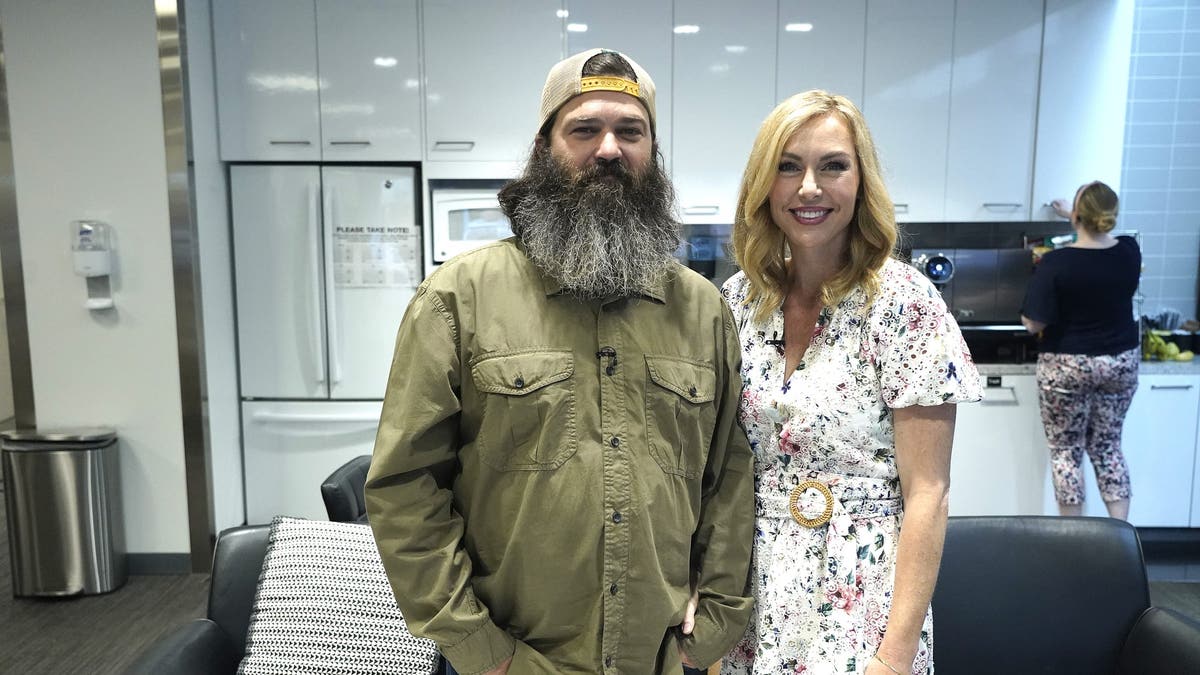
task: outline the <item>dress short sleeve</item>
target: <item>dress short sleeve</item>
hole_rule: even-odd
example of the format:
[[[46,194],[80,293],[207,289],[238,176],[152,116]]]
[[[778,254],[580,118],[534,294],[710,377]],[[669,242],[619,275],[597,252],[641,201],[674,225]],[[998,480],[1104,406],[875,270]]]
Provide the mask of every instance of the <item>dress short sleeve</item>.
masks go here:
[[[885,266],[879,295],[872,304],[869,315],[878,364],[882,399],[889,408],[901,408],[917,405],[926,406],[980,400],[982,395],[978,373],[959,328],[934,285],[911,267],[891,259]]]
[[[732,311],[736,324],[739,328],[745,324],[745,316],[748,311],[745,301],[749,290],[749,282],[744,272],[739,271],[724,282],[721,288],[721,293]]]

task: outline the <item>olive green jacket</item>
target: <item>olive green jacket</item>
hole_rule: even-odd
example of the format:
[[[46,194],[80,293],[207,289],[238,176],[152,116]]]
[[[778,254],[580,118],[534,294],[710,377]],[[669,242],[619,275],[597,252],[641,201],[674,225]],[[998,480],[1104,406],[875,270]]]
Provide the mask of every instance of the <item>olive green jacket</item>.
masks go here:
[[[639,297],[604,302],[579,300],[542,275],[510,238],[458,257],[442,266],[420,286],[401,324],[366,492],[369,519],[399,606],[413,632],[433,639],[462,675],[485,671],[513,655],[512,673],[678,673],[680,646],[698,665],[716,662],[741,637],[753,609],[748,584],[754,517],[752,456],[736,415],[741,390],[740,349],[731,314],[711,282],[680,266],[656,289]],[[675,628],[683,618],[694,572],[700,599],[694,634],[683,640]]]

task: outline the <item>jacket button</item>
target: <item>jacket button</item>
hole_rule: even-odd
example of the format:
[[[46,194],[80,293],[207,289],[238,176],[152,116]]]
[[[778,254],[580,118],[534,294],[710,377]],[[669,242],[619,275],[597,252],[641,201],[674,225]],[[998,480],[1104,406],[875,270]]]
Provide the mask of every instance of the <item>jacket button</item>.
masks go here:
[[[615,595],[619,592],[618,584],[614,583],[610,585],[609,590],[611,595]]]
[[[605,657],[604,662],[605,667],[612,667],[613,659],[611,655],[609,655]]]
[[[613,513],[612,518],[613,522],[615,523],[619,523],[622,521],[622,517],[621,513],[618,511]]]
[[[620,444],[619,438],[614,436],[615,437],[612,437],[610,441],[610,445],[615,448],[619,446]]]
[[[522,377],[517,377],[514,382],[514,386],[517,388],[522,388],[525,386],[525,382]]]
[[[614,375],[616,369],[612,366],[607,366],[605,370],[606,375],[610,376]]]
[[[690,397],[695,398],[697,395],[697,391],[696,387],[692,386],[689,390],[689,393]]]

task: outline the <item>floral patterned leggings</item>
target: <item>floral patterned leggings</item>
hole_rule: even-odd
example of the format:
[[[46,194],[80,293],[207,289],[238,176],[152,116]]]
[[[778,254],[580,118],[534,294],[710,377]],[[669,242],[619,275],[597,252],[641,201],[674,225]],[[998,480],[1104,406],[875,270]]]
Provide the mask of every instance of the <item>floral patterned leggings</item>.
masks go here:
[[[1105,502],[1130,499],[1131,495],[1129,471],[1120,447],[1124,418],[1138,385],[1139,348],[1121,354],[1093,356],[1073,354],[1043,353],[1038,356],[1037,371],[1041,416],[1051,455],[1052,475],[1057,503],[1064,505],[1082,504],[1084,500],[1082,469],[1083,453],[1087,453],[1095,470],[1099,492]]]

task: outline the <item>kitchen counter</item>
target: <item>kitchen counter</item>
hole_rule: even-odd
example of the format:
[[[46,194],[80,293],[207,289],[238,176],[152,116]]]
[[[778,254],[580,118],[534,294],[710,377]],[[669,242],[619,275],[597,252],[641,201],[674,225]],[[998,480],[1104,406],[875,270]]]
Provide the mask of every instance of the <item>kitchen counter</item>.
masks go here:
[[[1164,362],[1160,361],[1142,361],[1139,366],[1139,374],[1150,375],[1200,375],[1200,357],[1191,361]],[[1036,373],[1036,363],[986,363],[976,365],[982,376],[992,375],[1032,375]]]

